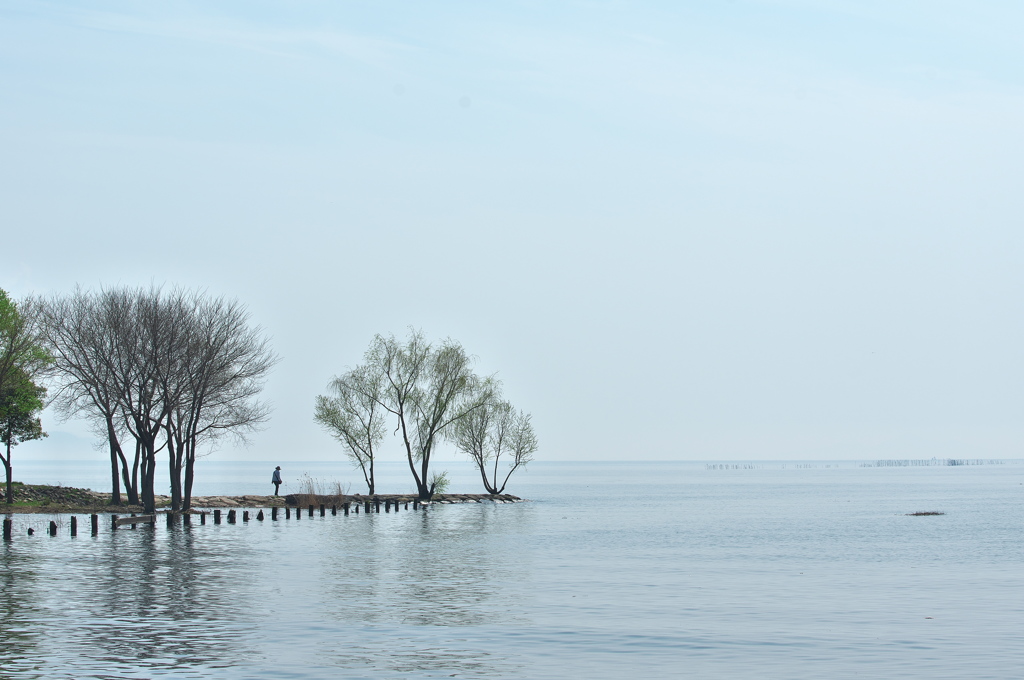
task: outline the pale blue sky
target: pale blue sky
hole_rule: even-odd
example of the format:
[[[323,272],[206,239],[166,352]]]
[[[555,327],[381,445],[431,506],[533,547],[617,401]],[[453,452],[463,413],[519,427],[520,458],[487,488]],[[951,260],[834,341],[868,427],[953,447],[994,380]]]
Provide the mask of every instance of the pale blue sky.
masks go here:
[[[281,460],[338,456],[337,446],[311,422],[313,398],[334,374],[359,361],[372,335],[420,327],[431,337],[453,336],[479,357],[480,371],[498,371],[515,403],[534,414],[544,457],[555,459],[793,459],[1021,457],[1024,368],[1022,187],[1024,150],[1024,5],[1016,2],[880,2],[738,0],[710,2],[414,2],[56,3],[0,1],[0,219],[4,257],[0,286],[17,296],[104,285],[162,282],[203,288],[244,300],[283,358],[267,388],[276,415],[248,452],[225,448],[218,457]],[[92,455],[83,426],[49,420],[50,440],[22,447],[17,455]]]

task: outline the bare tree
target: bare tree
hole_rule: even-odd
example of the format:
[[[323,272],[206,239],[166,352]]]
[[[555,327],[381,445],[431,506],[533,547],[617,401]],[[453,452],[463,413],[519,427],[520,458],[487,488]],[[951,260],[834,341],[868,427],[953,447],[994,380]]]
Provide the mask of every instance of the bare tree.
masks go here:
[[[149,289],[110,289],[92,295],[78,290],[73,296],[46,301],[48,337],[58,355],[62,382],[59,402],[67,416],[88,411],[105,424],[112,457],[112,494],[119,498],[116,467],[119,462],[131,503],[140,500],[147,511],[155,509],[156,454],[167,447],[173,510],[189,508],[198,446],[228,433],[240,438],[266,420],[270,407],[255,400],[269,371],[277,360],[259,328],[249,328],[247,313],[240,304],[180,290],[165,293],[154,286]],[[136,456],[131,476],[120,443],[125,431],[136,440]]]
[[[279,359],[270,349],[269,341],[260,327],[249,327],[249,314],[239,302],[193,294],[175,301],[184,311],[179,322],[186,331],[179,350],[180,360],[175,374],[166,380],[166,399],[172,404],[167,423],[169,457],[171,464],[172,509],[189,509],[194,479],[194,467],[199,447],[229,434],[244,443],[248,433],[255,431],[270,417],[270,406],[258,400],[269,372]]]
[[[471,370],[471,359],[459,343],[447,338],[436,348],[428,344],[421,331],[413,330],[404,344],[393,337],[376,336],[366,355],[367,364],[383,375],[384,387],[379,404],[396,417],[407,459],[421,499],[429,500],[444,477],[429,477],[429,467],[436,445],[450,426],[486,404],[490,400],[494,385],[492,378],[482,379]]]
[[[488,493],[495,495],[503,493],[510,477],[519,467],[524,466],[532,460],[538,444],[531,422],[531,416],[515,410],[509,402],[494,399],[482,407],[475,410],[455,424],[449,435],[451,439],[460,450],[469,455],[480,472],[483,484]],[[506,465],[506,469],[501,468],[502,463]]]
[[[39,310],[47,346],[54,358],[57,387],[53,402],[57,410],[65,420],[78,416],[85,416],[107,440],[111,465],[111,504],[120,505],[119,473],[123,480],[129,505],[138,505],[138,472],[140,457],[138,449],[131,471],[121,445],[122,437],[127,434],[121,402],[121,377],[114,373],[110,358],[131,321],[129,294],[123,290],[104,291],[94,296],[77,288],[72,294],[34,301]]]
[[[344,445],[346,454],[361,470],[370,495],[375,494],[375,477],[374,473],[376,448],[385,436],[384,418],[385,410],[381,405],[384,394],[384,377],[378,366],[362,365],[331,381],[329,385],[331,396],[318,395],[313,418]]]

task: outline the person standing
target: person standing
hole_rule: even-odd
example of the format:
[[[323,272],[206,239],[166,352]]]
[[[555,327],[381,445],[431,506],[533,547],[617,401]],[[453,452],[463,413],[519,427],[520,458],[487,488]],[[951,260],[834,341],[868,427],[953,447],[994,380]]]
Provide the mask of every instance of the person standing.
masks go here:
[[[274,471],[272,477],[272,482],[275,488],[274,496],[279,496],[278,491],[280,486],[282,482],[281,471],[281,467],[277,466]]]

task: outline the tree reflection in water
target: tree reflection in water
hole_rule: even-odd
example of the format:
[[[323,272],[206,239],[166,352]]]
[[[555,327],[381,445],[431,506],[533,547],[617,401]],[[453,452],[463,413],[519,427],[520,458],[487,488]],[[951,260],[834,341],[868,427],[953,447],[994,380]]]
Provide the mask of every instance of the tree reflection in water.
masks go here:
[[[459,676],[485,678],[518,676],[523,667],[506,645],[490,644],[511,628],[529,626],[527,610],[530,564],[516,552],[517,532],[528,531],[521,508],[473,505],[377,515],[168,528],[162,525],[112,531],[105,525],[98,536],[19,537],[1,547],[0,678],[166,677],[231,678],[386,676],[390,677]]]

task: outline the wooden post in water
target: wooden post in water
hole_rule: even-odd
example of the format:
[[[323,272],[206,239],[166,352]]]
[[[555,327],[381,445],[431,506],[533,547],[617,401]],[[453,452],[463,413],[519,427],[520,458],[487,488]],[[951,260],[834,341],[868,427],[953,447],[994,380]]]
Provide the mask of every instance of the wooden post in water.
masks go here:
[[[13,533],[13,519],[3,519],[3,541],[11,541]]]
[[[320,504],[319,508],[321,517],[325,517],[325,504]]]
[[[214,524],[218,526],[221,522],[221,513],[220,509],[214,509]]]
[[[49,523],[49,529],[48,531],[49,535],[55,537],[57,534],[57,525],[55,521],[51,520]]]
[[[200,515],[200,522],[201,526],[206,524],[206,512],[201,510]]]
[[[191,513],[189,512],[185,512],[182,516],[183,521],[183,525],[191,527]]]
[[[396,513],[399,511],[400,505],[398,501],[396,499],[394,507]]]
[[[371,512],[371,503],[368,499],[365,503],[364,510],[367,515]]]
[[[349,516],[350,503],[345,503],[344,502],[343,507],[344,516]]]
[[[414,510],[418,510],[419,508],[419,503],[418,499],[415,499],[413,502],[413,508]]]
[[[174,525],[174,520],[175,512],[167,512],[166,515],[166,523],[168,528],[172,528]],[[134,529],[134,524],[133,527]]]
[[[407,510],[409,509],[409,505],[407,501],[406,501],[404,505],[404,509]]]
[[[312,518],[314,515],[314,505],[310,504],[308,508],[309,517]]]
[[[355,507],[355,514],[359,514],[360,510],[360,506],[361,505],[357,504],[353,507]]]
[[[262,509],[261,509],[257,515],[256,519],[259,521],[263,521],[265,517],[264,518],[264,513]]]
[[[99,525],[98,514],[92,514],[90,518],[91,524],[91,535],[95,536],[98,535]]]
[[[301,519],[302,513],[302,509],[297,507],[296,509],[295,516],[297,520]]]
[[[337,514],[337,507],[336,505],[332,505],[332,516],[336,516]]]
[[[391,503],[390,499],[386,499],[385,502],[385,511],[386,513],[390,513],[391,507]]]
[[[70,520],[70,533],[71,537],[77,537],[77,516],[72,516]]]
[[[236,511],[232,509],[228,511],[227,518],[227,522],[232,524],[236,523]]]
[[[271,509],[271,518],[272,520],[276,520],[278,519],[277,514],[278,516],[278,507],[274,505]]]
[[[243,522],[248,522],[249,520],[249,511],[245,510],[247,511],[243,511]]]
[[[374,501],[375,512],[379,515],[381,506],[379,498],[375,498]]]
[[[117,530],[117,523],[118,515],[113,515],[111,516],[112,522],[112,530],[115,531]]]
[[[289,509],[286,505],[285,510],[285,519],[289,519],[290,517],[290,507]]]

